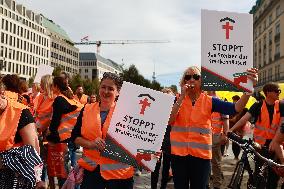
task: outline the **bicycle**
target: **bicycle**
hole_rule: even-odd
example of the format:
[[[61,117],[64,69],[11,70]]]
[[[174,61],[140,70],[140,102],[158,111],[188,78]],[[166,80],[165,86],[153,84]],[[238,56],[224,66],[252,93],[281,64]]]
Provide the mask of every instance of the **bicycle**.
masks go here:
[[[281,165],[277,163],[272,160],[262,156],[258,151],[256,150],[260,148],[258,144],[253,142],[253,140],[249,139],[243,139],[234,133],[228,133],[228,137],[231,141],[236,143],[237,144],[242,148],[243,152],[241,158],[237,163],[233,174],[229,184],[227,188],[236,189],[240,189],[243,177],[244,171],[248,171],[248,176],[247,189],[265,189],[266,183],[266,179],[268,175],[268,167],[276,168],[279,169],[284,168],[284,165]],[[262,166],[261,165],[260,170],[256,175],[255,173],[251,166],[249,162],[249,158],[250,156],[256,158],[256,157],[260,160],[264,162]]]

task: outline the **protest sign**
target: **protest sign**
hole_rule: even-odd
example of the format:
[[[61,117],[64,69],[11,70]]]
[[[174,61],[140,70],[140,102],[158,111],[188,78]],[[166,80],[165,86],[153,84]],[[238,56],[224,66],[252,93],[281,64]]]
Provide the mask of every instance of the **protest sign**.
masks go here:
[[[212,91],[212,90],[219,91],[246,91],[250,92],[253,91],[253,85],[252,81],[248,79],[246,71],[253,67],[253,18],[252,14],[223,12],[207,10],[202,10],[201,15],[201,51],[202,85],[203,90]]]
[[[35,75],[34,83],[40,83],[41,79],[42,76],[47,75],[47,74],[52,75],[53,70],[54,68],[48,65],[42,64],[40,64],[37,70],[36,77]]]
[[[106,149],[100,154],[103,156],[127,164],[131,165],[140,169],[144,169],[154,171],[157,160],[155,154],[160,152],[162,143],[175,97],[158,91],[136,85],[128,82],[124,82],[111,120],[106,139]]]

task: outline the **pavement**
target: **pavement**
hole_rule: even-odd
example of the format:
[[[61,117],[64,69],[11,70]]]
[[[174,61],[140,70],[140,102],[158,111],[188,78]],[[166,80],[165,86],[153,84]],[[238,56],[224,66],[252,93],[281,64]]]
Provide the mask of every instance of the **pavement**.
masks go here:
[[[222,167],[224,178],[222,184],[221,189],[227,189],[231,178],[233,174],[237,161],[235,160],[234,159],[233,153],[231,149],[231,143],[229,146],[228,152],[229,156],[225,157],[223,157],[222,163]],[[143,173],[139,176],[135,176],[134,179],[134,189],[150,189],[151,187],[150,179],[151,174],[146,172],[141,172]],[[248,179],[248,175],[245,171],[241,187],[241,189],[245,189],[247,188],[246,185]],[[173,179],[168,184],[167,189],[174,189]],[[280,185],[281,180],[279,183],[279,187],[277,188],[281,189]],[[161,179],[161,173],[160,175],[159,182]],[[158,189],[160,185],[159,184],[161,183],[158,183]],[[240,156],[238,157],[241,157],[241,153]]]

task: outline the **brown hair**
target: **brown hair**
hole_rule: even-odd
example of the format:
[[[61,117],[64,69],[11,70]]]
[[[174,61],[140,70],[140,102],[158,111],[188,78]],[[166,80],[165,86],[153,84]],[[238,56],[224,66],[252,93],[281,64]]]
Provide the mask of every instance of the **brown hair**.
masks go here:
[[[12,92],[18,93],[20,94],[21,92],[20,87],[21,83],[20,82],[20,78],[15,74],[12,75],[8,74],[4,76],[2,80],[3,84],[5,85],[5,89]]]
[[[273,82],[270,82],[266,84],[263,86],[263,91],[266,97],[267,93],[267,92],[271,92],[276,91],[279,89],[279,85],[278,84]]]
[[[105,72],[103,75],[102,80],[101,78],[101,82],[105,79],[110,79],[114,82],[116,86],[118,91],[120,91],[120,90],[122,86],[123,80],[122,81],[121,77],[114,73],[109,72]]]
[[[69,88],[67,83],[65,79],[59,76],[55,76],[57,77],[54,77],[53,82],[54,87],[57,87],[61,93],[65,96],[70,99],[73,99],[73,95],[74,94],[70,93],[70,88]]]

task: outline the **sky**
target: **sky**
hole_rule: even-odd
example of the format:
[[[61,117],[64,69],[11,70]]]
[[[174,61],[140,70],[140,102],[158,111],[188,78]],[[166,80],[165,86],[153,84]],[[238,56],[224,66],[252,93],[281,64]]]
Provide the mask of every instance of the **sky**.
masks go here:
[[[155,69],[157,79],[163,86],[178,85],[181,75],[186,68],[193,65],[200,66],[201,56],[201,9],[237,12],[242,13],[248,13],[255,3],[255,0],[153,0],[79,0],[16,0],[16,3],[22,4],[37,13],[41,13],[46,17],[52,20],[63,28],[74,42],[79,42],[83,37],[88,36],[90,41],[105,40],[169,40],[171,43],[145,44],[112,45],[106,44],[101,46],[100,55],[106,58],[111,59],[119,64],[123,64],[125,69],[132,64],[136,66],[141,74],[150,80]],[[96,52],[96,46],[77,46],[81,52]]]

